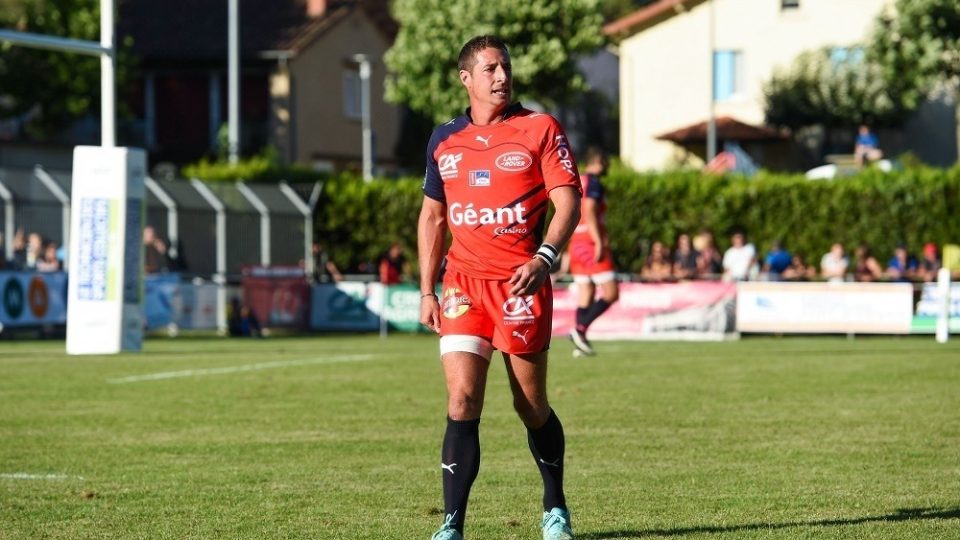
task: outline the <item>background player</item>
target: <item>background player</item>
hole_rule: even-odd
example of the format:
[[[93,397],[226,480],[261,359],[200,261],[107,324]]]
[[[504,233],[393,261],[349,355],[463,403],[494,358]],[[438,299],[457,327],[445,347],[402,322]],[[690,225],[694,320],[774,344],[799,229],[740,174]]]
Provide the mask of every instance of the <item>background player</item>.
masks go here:
[[[576,348],[574,354],[594,355],[595,352],[586,336],[589,326],[620,298],[605,221],[606,200],[601,178],[607,170],[608,162],[605,152],[600,148],[592,146],[586,149],[584,173],[580,178],[584,194],[581,203],[581,218],[570,241],[569,254],[569,271],[576,284],[578,299],[575,326],[570,335]],[[595,300],[595,292],[599,285],[600,297]]]
[[[511,105],[512,81],[510,58],[504,42],[493,36],[478,36],[465,44],[459,55],[459,77],[468,94],[470,107],[460,116],[436,128],[428,145],[423,204],[418,225],[418,243],[421,272],[421,322],[441,334],[440,349],[448,396],[447,425],[441,452],[445,521],[432,540],[461,540],[468,497],[480,463],[479,425],[492,349],[499,349],[503,355],[516,411],[527,428],[528,443],[544,483],[542,527],[544,540],[571,540],[573,536],[562,484],[565,440],[562,425],[548,403],[546,389],[547,359],[552,323],[553,296],[548,272],[571,235],[579,216],[580,187],[575,163],[562,129],[553,117],[525,109],[517,103]],[[448,228],[454,238],[447,254],[441,301],[434,293]],[[551,201],[556,210],[547,228],[546,212]]]

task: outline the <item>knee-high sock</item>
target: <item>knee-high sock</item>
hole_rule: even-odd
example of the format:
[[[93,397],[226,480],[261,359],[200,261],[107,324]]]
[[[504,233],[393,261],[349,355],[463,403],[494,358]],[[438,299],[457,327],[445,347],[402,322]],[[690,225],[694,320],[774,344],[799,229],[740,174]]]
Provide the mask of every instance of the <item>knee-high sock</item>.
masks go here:
[[[546,423],[538,429],[528,429],[528,443],[543,479],[544,487],[543,505],[546,512],[555,507],[566,508],[565,497],[563,490],[563,480],[565,439],[561,423],[555,413],[551,409],[551,413]]]
[[[612,304],[603,299],[598,299],[587,308],[586,309],[584,315],[584,331],[612,305]]]
[[[453,526],[462,534],[470,489],[478,474],[480,461],[479,427],[480,419],[459,421],[448,418],[442,449],[442,467],[445,513],[453,516]]]

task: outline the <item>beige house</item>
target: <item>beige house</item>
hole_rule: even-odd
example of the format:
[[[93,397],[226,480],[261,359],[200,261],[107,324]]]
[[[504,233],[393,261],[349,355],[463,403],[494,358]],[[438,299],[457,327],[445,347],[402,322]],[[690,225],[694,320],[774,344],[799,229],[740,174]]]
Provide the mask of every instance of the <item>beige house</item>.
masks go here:
[[[771,76],[775,68],[789,66],[800,52],[827,46],[837,47],[839,52],[866,40],[872,22],[889,0],[660,0],[605,26],[605,34],[620,38],[620,73],[621,157],[636,169],[658,169],[684,162],[702,162],[705,126],[713,106],[715,117],[749,135],[744,135],[771,160],[783,159],[787,144],[783,137],[764,128],[763,85]],[[688,134],[685,147],[677,144],[677,136]],[[711,76],[711,63],[716,60],[716,74]],[[718,127],[718,140],[726,134]]]
[[[385,2],[356,2],[329,4],[323,0],[306,0],[311,20],[278,50],[264,52],[262,56],[277,59],[277,68],[270,78],[270,139],[284,161],[308,164],[319,170],[336,170],[359,167],[362,155],[361,80],[356,55],[363,54],[371,60],[371,110],[375,171],[391,170],[395,165],[394,150],[399,136],[401,121],[401,108],[383,101],[383,92],[386,69],[382,61],[385,51],[391,46],[396,33],[396,23],[390,19]]]

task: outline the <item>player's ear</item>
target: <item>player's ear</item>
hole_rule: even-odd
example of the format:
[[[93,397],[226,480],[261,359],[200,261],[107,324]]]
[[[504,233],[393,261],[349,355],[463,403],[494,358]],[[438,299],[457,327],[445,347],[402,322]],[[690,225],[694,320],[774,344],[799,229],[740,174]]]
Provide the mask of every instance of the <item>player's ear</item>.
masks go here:
[[[469,86],[469,82],[471,75],[469,71],[465,70],[460,70],[459,73],[459,77],[464,87],[468,87]]]

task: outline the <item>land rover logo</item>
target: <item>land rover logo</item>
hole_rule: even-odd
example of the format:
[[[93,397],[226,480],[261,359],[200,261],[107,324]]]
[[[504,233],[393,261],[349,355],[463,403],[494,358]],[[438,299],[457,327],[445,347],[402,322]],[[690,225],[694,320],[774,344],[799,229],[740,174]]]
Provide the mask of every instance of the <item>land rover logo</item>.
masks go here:
[[[525,152],[519,151],[505,152],[496,158],[495,164],[498,169],[508,172],[520,172],[526,170],[531,166],[533,161],[531,156]]]

